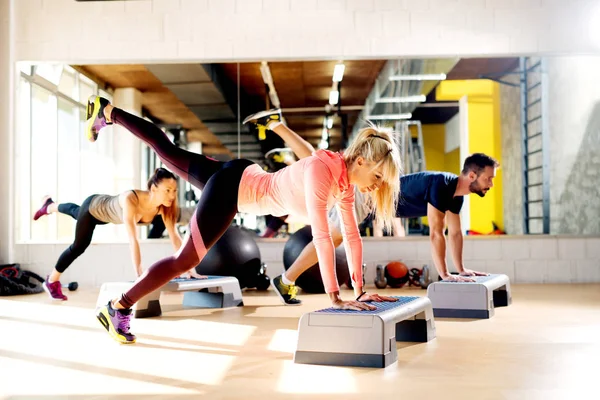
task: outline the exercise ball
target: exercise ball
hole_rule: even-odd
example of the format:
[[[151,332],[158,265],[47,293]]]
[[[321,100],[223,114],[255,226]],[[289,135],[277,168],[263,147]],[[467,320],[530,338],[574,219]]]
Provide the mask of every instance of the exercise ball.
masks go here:
[[[284,249],[283,261],[285,270],[288,270],[303,250],[312,240],[311,226],[306,226],[293,233],[286,243]],[[325,293],[325,290],[318,263],[316,263],[300,275],[296,281],[296,285],[308,293]],[[340,245],[335,251],[337,280],[340,287],[345,284],[350,280],[350,276],[344,246]]]
[[[196,268],[197,273],[204,275],[231,276],[238,278],[241,288],[252,288],[256,287],[257,276],[262,275],[262,267],[260,251],[258,246],[251,235],[243,230],[236,226],[230,226],[217,242],[213,246],[208,252],[204,258]]]
[[[409,272],[408,268],[404,263],[397,261],[392,261],[387,264],[385,268],[385,275],[388,285],[394,288],[400,288],[406,284],[409,280]]]

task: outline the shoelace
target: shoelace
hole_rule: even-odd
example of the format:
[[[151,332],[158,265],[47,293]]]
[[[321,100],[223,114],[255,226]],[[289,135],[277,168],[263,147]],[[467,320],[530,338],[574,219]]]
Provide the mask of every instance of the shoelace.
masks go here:
[[[118,311],[116,312],[118,320],[119,321],[117,329],[121,331],[123,333],[129,333],[130,325],[130,319],[131,315],[124,315]]]
[[[60,281],[58,281],[48,284],[49,289],[50,287],[50,292],[54,295],[64,296],[62,292]]]
[[[298,287],[294,285],[289,285],[288,294],[291,298],[295,298],[297,294],[298,290]]]

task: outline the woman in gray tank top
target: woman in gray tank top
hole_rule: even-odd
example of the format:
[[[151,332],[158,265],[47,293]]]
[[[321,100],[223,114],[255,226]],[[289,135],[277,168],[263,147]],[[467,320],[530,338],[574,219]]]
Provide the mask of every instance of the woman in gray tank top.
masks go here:
[[[141,258],[139,244],[136,232],[136,226],[150,223],[156,215],[160,215],[163,219],[170,238],[176,251],[180,248],[182,241],[175,227],[178,212],[177,199],[177,180],[174,174],[163,168],[158,168],[148,182],[148,190],[130,190],[117,195],[109,195],[95,194],[88,197],[80,206],[73,203],[55,203],[50,197],[46,197],[41,208],[35,213],[34,220],[52,213],[60,213],[68,215],[77,220],[74,241],[60,256],[52,273],[48,275],[43,287],[53,300],[67,300],[61,289],[60,278],[62,274],[90,245],[95,227],[109,223],[126,225],[129,238],[133,265],[137,276],[142,275]],[[192,276],[201,277],[194,272],[189,271]]]

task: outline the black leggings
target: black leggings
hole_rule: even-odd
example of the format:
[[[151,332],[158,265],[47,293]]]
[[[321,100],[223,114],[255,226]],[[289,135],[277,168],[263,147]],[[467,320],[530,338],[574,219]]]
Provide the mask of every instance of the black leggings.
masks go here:
[[[161,215],[158,215],[153,218],[151,225],[147,238],[150,239],[157,239],[162,238],[162,236],[166,228],[164,221]]]
[[[124,127],[149,146],[154,150],[165,165],[176,174],[184,179],[197,188],[203,189],[210,177],[223,167],[224,163],[202,155],[185,150],[173,144],[162,130],[152,123],[122,110],[114,107],[111,113],[111,119],[113,123]]]
[[[105,224],[91,215],[89,211],[89,207],[92,200],[96,195],[91,195],[80,206],[73,203],[63,203],[58,205],[58,212],[68,215],[77,220],[75,232],[75,237],[74,241],[61,255],[56,263],[55,268],[59,273],[63,273],[78,257],[82,255],[89,246],[96,226]]]
[[[207,252],[228,228],[237,212],[238,189],[244,170],[253,163],[248,160],[235,160],[224,163],[196,153],[189,152],[176,146],[167,137],[158,127],[147,121],[115,107],[110,115],[113,123],[125,127],[154,150],[165,165],[174,172],[195,186],[203,190],[202,195],[190,222],[190,234],[186,238],[182,247],[174,256],[167,257],[153,264],[134,284],[130,290],[122,295],[120,302],[124,307],[129,308],[144,296],[161,287],[172,279],[197,266]]]

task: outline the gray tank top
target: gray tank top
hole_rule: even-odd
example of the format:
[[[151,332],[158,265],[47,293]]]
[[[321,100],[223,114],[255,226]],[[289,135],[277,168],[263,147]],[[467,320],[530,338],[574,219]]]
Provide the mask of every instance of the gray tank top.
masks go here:
[[[89,211],[92,216],[102,222],[116,224],[123,224],[123,209],[119,203],[119,195],[96,195],[90,203]]]

